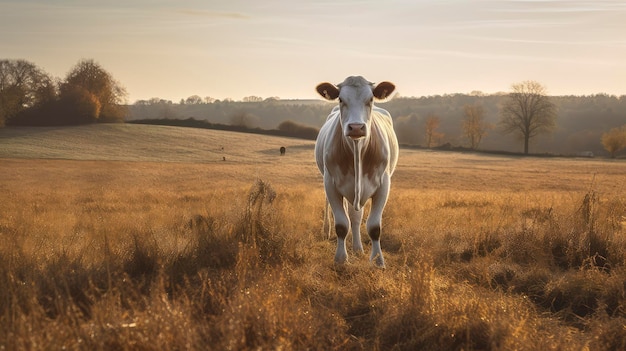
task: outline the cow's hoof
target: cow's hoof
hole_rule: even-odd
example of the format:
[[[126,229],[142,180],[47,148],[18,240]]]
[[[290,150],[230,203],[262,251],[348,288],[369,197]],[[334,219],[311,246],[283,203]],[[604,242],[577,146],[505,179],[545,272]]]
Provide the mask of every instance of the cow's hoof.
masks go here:
[[[381,269],[385,269],[385,264],[383,256],[380,254],[375,254],[377,255],[373,255],[370,259],[371,265],[372,263],[374,267]]]
[[[359,256],[359,257],[364,255],[364,251],[363,247],[355,247],[357,248],[353,248],[353,252],[355,256]]]
[[[348,261],[347,254],[345,254],[337,253],[334,260],[334,263],[338,265],[342,265],[347,263]]]

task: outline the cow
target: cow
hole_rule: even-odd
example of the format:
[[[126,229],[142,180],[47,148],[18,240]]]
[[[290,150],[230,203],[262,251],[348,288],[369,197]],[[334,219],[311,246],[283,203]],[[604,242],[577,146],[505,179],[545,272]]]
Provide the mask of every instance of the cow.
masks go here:
[[[281,146],[279,150],[280,151],[280,155],[283,156],[284,156],[286,152],[286,148],[283,146]]]
[[[376,85],[359,76],[347,77],[341,84],[321,83],[315,89],[324,98],[330,101],[338,100],[338,105],[334,107],[319,132],[315,147],[315,157],[318,168],[322,175],[326,195],[325,220],[329,219],[328,212],[329,204],[333,214],[337,243],[337,248],[334,260],[337,265],[347,263],[346,238],[349,230],[352,234],[353,251],[357,256],[364,253],[360,233],[360,227],[363,217],[363,208],[367,201],[371,199],[370,213],[366,222],[367,232],[372,242],[370,261],[377,267],[384,268],[385,264],[380,244],[382,214],[389,195],[391,177],[397,164],[399,151],[397,138],[393,129],[393,122],[389,113],[384,109],[374,106],[374,100],[385,100],[395,89],[395,84],[385,81]]]

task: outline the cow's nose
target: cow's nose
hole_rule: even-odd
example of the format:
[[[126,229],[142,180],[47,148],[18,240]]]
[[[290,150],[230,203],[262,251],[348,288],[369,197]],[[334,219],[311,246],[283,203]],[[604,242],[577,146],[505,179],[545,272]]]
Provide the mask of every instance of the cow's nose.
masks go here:
[[[362,137],[364,137],[366,133],[366,125],[361,123],[354,123],[352,124],[348,124],[348,136],[355,138]]]

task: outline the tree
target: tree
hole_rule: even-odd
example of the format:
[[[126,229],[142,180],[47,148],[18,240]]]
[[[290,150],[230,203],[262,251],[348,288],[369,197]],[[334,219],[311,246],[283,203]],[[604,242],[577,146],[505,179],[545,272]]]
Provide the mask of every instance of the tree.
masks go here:
[[[244,111],[239,111],[241,112],[237,112],[230,116],[230,125],[234,126],[246,128],[253,128],[258,127],[259,117]]]
[[[465,105],[464,108],[463,129],[463,133],[470,143],[470,149],[477,149],[483,137],[487,134],[487,130],[492,128],[491,124],[487,123],[484,119],[484,110],[482,106],[478,105]]]
[[[0,126],[10,122],[10,120],[16,118],[19,114],[28,109],[33,108],[51,101],[56,97],[56,88],[53,79],[46,73],[30,62],[23,60],[0,60]]]
[[[191,95],[193,96],[189,96],[185,101],[185,104],[201,104],[203,103],[203,99],[198,95]]]
[[[437,128],[439,128],[440,124],[440,118],[435,115],[430,115],[425,122],[425,127],[426,139],[427,143],[426,147],[431,148],[436,143],[443,137],[442,133],[437,132]]]
[[[97,97],[86,89],[80,86],[74,86],[65,91],[60,97],[54,109],[56,124],[72,125],[94,123],[101,117],[102,107]]]
[[[530,139],[540,134],[549,132],[554,129],[557,115],[555,106],[546,94],[546,88],[536,81],[525,81],[520,83],[512,85],[512,92],[508,94],[507,98],[500,111],[501,117],[500,124],[504,133],[517,133],[524,139],[524,154],[528,154],[529,144]]]
[[[415,113],[410,114],[405,116],[401,116],[394,119],[394,128],[399,142],[405,144],[418,145],[420,140],[421,135],[420,131],[422,126],[423,126],[423,122],[419,115]]]
[[[242,99],[243,102],[262,102],[263,100],[263,98],[262,97],[254,96],[247,96]]]
[[[280,123],[277,128],[278,130],[286,133],[290,136],[292,136],[307,139],[315,140],[318,134],[319,130],[316,128],[297,123],[291,120],[287,120]]]
[[[65,81],[61,84],[60,91],[61,99],[66,94],[72,94],[78,86],[94,96],[100,106],[100,110],[96,120],[103,122],[108,122],[123,121],[126,114],[125,106],[126,91],[112,76],[112,75],[92,60],[81,60],[67,75]]]
[[[622,149],[626,148],[626,125],[612,129],[611,130],[603,134],[601,138],[601,141],[605,149],[605,150],[609,152],[612,158],[615,158],[616,153]]]

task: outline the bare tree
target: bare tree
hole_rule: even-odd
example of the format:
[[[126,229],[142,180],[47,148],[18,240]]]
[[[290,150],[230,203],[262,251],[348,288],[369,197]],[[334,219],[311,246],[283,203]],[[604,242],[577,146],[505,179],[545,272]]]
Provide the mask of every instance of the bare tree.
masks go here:
[[[425,124],[425,129],[427,145],[425,145],[429,148],[433,147],[443,136],[443,134],[436,131],[440,125],[440,118],[435,115],[431,115],[426,118]]]
[[[469,141],[471,149],[477,149],[483,137],[487,134],[487,130],[492,128],[492,125],[484,120],[484,110],[482,106],[478,105],[464,105],[463,132],[465,136]]]
[[[546,88],[536,81],[526,81],[512,85],[512,92],[508,94],[507,98],[500,112],[501,116],[500,125],[502,129],[505,133],[517,133],[524,139],[524,154],[528,154],[529,144],[530,139],[542,133],[546,133],[552,131],[555,127],[556,115],[556,107],[550,100],[546,93]]]
[[[615,158],[616,153],[622,149],[626,148],[626,125],[612,129],[611,130],[603,134],[601,138],[601,141],[604,147],[610,154],[612,158]]]
[[[198,95],[191,95],[193,96],[189,96],[185,101],[186,104],[201,104],[203,103],[203,99]]]
[[[262,102],[263,100],[263,98],[262,97],[254,96],[247,96],[242,99],[243,102]]]

